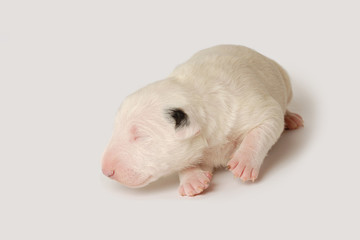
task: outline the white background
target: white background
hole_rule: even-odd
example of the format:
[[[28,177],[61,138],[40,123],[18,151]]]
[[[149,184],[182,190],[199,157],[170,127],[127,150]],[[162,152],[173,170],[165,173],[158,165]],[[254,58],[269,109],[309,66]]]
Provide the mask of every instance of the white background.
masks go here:
[[[360,190],[359,127],[360,18],[359,1],[150,1],[32,1],[0,0],[0,82],[0,239],[291,239],[359,239]],[[115,113],[124,97],[146,84],[166,77],[176,65],[184,61],[200,49],[223,43],[246,45],[283,64],[293,80],[294,100],[290,108],[304,117],[306,128],[285,133],[271,151],[262,168],[260,179],[254,184],[244,184],[224,170],[216,171],[211,188],[203,195],[193,198],[179,197],[177,191],[178,183],[177,176],[169,176],[141,189],[128,189],[102,176],[100,166],[101,155],[111,135]]]

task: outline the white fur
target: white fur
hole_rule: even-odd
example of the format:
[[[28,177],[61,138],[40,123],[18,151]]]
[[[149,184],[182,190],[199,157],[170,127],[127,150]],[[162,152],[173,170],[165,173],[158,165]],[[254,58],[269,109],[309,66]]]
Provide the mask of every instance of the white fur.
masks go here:
[[[292,96],[289,79],[285,71],[274,61],[248,48],[242,46],[222,45],[203,50],[197,53],[186,62],[178,66],[168,78],[151,84],[127,97],[123,103],[117,115],[114,134],[107,151],[112,151],[111,157],[104,157],[103,166],[115,168],[117,173],[121,174],[121,167],[130,168],[144,179],[151,176],[142,186],[162,176],[194,166],[200,166],[204,169],[211,170],[215,167],[225,166],[236,151],[251,153],[253,159],[260,165],[272,145],[276,142],[284,128],[284,115],[286,111],[286,107]],[[171,108],[180,108],[188,115],[190,124],[175,130],[174,122],[166,115],[166,110]],[[258,143],[253,149],[242,149],[241,143],[246,136],[257,136],[252,140]],[[127,185],[127,178],[134,177],[129,175],[117,180]]]

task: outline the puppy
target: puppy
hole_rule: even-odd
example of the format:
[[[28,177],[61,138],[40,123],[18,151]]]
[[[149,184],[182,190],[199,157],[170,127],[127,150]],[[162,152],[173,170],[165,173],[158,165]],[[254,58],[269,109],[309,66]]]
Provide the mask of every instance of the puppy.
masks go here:
[[[244,181],[255,180],[258,176],[261,165],[267,153],[278,139],[285,128],[296,129],[304,125],[301,116],[286,110],[292,96],[292,90],[288,75],[276,62],[246,47],[231,45],[221,45],[200,51],[184,63],[178,66],[168,78],[151,84],[128,96],[122,104],[116,117],[113,135],[102,159],[102,170],[105,175],[129,187],[142,187],[161,177],[175,172],[179,173],[180,182],[179,193],[184,196],[193,196],[201,193],[209,186],[214,168],[226,167],[236,176]]]

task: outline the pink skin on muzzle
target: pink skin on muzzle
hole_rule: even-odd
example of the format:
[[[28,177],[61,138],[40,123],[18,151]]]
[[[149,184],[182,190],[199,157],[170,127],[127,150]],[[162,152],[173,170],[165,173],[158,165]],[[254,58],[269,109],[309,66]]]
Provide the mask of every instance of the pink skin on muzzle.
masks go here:
[[[125,163],[117,153],[116,150],[107,149],[105,153],[102,160],[102,171],[104,175],[125,185],[129,187],[141,187],[147,184],[152,176],[146,176],[137,172],[130,167],[129,164]]]

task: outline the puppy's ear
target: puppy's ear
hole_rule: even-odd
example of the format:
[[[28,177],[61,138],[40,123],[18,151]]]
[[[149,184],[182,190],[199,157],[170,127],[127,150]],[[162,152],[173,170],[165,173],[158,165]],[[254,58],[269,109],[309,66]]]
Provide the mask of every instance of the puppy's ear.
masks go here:
[[[176,137],[180,139],[185,139],[198,135],[200,132],[200,126],[194,118],[190,112],[180,108],[170,108],[172,109],[168,109],[167,114],[169,117],[171,123],[173,124],[175,132]]]

